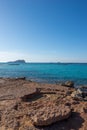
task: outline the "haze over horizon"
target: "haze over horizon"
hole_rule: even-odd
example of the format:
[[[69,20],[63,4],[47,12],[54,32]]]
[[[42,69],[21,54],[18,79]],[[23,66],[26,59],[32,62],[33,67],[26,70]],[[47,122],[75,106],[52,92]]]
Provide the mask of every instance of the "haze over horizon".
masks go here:
[[[29,62],[87,62],[87,1],[85,0],[0,0],[0,62],[14,61],[15,60],[19,59],[23,59]]]

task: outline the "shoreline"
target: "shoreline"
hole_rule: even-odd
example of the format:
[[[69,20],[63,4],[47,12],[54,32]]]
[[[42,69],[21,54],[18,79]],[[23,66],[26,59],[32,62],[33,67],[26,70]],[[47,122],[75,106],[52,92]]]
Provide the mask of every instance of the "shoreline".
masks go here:
[[[15,130],[41,130],[51,130],[53,129],[58,130],[62,129],[67,130],[72,130],[70,129],[77,130],[86,130],[87,120],[87,101],[81,100],[83,99],[76,97],[72,97],[77,93],[76,89],[72,87],[55,84],[49,84],[33,82],[23,77],[24,78],[15,78],[17,79],[11,78],[0,78],[0,116],[1,120],[0,123],[0,129],[3,130],[10,130],[8,129]],[[69,81],[67,85],[70,85]]]
[[[55,84],[59,85],[63,84],[68,81],[70,81],[74,83],[74,88],[78,88],[82,86],[87,86],[87,84],[83,83],[85,84],[81,83],[77,83],[73,80],[70,79],[62,80],[61,79],[53,81],[51,80],[52,81],[48,80],[37,79],[35,78],[24,77],[18,76],[20,77],[2,77],[1,75],[0,79],[22,79],[33,82],[44,84],[54,84],[55,86]]]

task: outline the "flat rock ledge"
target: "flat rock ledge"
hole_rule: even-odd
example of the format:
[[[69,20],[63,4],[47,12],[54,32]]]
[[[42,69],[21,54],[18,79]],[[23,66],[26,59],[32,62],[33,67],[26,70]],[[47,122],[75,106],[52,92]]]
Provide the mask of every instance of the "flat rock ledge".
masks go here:
[[[0,130],[87,130],[87,99],[86,101],[87,95],[87,89],[83,87],[76,89],[72,87],[63,86],[56,84],[45,84],[33,82],[27,81],[29,80],[20,79],[0,78]]]
[[[71,114],[71,109],[67,106],[63,105],[59,105],[57,106],[56,104],[52,103],[48,102],[50,103],[45,104],[38,109],[37,110],[33,110],[30,114],[32,124],[36,126],[45,126],[50,125],[58,121],[60,121],[68,118]]]

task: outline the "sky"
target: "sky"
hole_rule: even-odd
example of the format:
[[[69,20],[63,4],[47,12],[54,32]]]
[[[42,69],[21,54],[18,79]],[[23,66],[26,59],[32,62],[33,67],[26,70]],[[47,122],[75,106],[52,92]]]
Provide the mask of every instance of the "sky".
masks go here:
[[[18,59],[24,59],[29,62],[87,62],[87,0],[0,0],[0,62],[17,60]]]

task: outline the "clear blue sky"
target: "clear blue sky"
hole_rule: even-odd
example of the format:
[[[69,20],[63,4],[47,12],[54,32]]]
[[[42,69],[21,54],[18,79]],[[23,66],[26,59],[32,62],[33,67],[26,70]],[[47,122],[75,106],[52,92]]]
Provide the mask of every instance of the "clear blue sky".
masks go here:
[[[4,61],[20,59],[25,59],[26,61],[35,62],[54,62],[58,61],[65,62],[87,62],[87,0],[0,0],[0,61]]]

